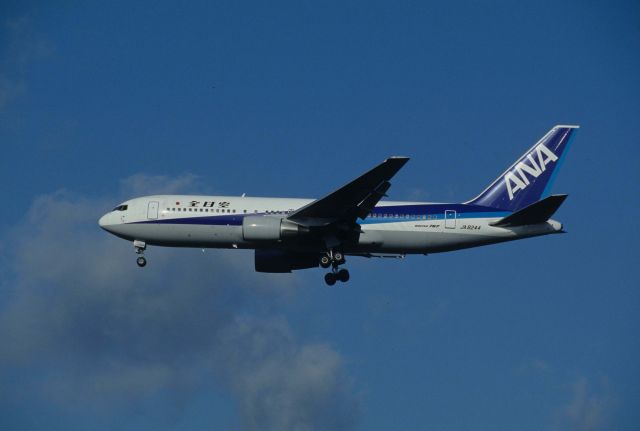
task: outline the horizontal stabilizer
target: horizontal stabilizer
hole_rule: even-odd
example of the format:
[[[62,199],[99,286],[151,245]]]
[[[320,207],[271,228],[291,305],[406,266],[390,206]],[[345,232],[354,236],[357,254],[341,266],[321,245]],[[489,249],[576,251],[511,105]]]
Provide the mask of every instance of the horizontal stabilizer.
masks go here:
[[[546,198],[536,202],[499,220],[490,225],[500,227],[507,227],[527,225],[542,223],[548,220],[557,210],[567,197],[568,195],[565,194],[561,195],[552,195]]]

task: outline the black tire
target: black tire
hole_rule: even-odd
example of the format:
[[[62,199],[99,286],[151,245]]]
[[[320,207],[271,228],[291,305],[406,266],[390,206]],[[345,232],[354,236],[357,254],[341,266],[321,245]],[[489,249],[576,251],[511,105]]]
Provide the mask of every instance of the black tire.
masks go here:
[[[337,279],[335,274],[330,272],[331,273],[327,273],[324,278],[327,285],[332,286],[336,283]]]
[[[323,255],[320,259],[320,266],[324,268],[328,268],[331,264],[331,260],[328,255]]]
[[[338,252],[334,252],[333,257],[335,262],[336,262],[340,264],[344,262],[344,257],[342,253]]]
[[[341,269],[337,274],[337,278],[342,282],[346,282],[350,279],[350,275],[348,270],[346,269]]]
[[[141,256],[137,258],[136,262],[139,267],[144,267],[146,264],[147,263],[145,258]]]

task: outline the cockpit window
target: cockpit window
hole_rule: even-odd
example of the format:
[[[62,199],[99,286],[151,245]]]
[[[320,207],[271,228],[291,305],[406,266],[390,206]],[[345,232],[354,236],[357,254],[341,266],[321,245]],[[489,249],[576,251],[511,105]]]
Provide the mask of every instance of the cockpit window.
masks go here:
[[[119,205],[112,210],[115,211],[126,211],[128,209],[128,205]]]

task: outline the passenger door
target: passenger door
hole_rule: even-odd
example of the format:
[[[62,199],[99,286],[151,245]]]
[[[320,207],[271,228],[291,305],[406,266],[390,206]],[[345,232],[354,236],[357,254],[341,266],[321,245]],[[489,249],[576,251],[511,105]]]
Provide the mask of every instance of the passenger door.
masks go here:
[[[445,228],[452,229],[456,228],[456,211],[454,210],[445,210]]]
[[[150,201],[148,205],[148,209],[147,216],[148,219],[156,219],[158,218],[158,214],[159,202],[157,201]]]

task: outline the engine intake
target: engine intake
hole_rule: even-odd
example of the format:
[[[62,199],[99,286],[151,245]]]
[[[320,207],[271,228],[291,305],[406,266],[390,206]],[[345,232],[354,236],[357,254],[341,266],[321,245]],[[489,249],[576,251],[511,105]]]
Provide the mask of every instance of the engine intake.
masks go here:
[[[277,241],[295,238],[303,234],[308,232],[308,228],[281,217],[261,216],[246,216],[243,220],[242,229],[244,241]]]

